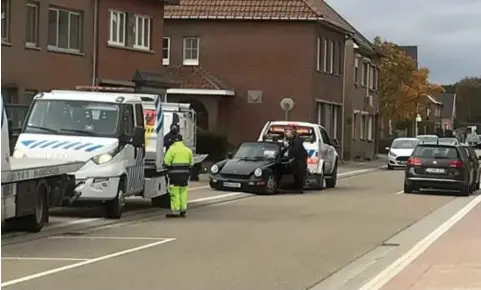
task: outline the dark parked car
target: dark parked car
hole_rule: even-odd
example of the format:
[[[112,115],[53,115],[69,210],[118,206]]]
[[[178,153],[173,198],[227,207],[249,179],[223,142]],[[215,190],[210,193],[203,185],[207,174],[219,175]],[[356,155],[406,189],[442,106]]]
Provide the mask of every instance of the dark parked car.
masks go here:
[[[229,154],[228,159],[223,160],[213,165],[210,170],[210,186],[214,189],[233,190],[258,193],[272,194],[276,193],[281,179],[286,174],[291,175],[291,170],[290,161],[285,157],[283,157],[281,144],[270,142],[245,142],[233,153]]]
[[[480,183],[481,164],[478,156],[474,147],[466,143],[462,143],[461,145],[465,150],[466,151],[471,162],[474,170],[475,178],[472,185],[472,190],[473,192],[479,189]]]
[[[404,193],[410,193],[422,189],[445,189],[458,191],[460,195],[467,196],[472,192],[475,181],[475,170],[469,157],[467,152],[463,146],[438,143],[430,143],[428,144],[419,144],[415,149],[408,162],[405,172]]]

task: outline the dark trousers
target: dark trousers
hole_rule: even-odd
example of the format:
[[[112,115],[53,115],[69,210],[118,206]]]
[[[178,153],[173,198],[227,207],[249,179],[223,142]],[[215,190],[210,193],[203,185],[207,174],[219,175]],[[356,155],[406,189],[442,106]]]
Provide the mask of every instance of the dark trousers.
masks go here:
[[[307,163],[299,160],[294,160],[292,164],[292,170],[294,178],[295,188],[296,189],[301,189],[304,187],[307,171]]]

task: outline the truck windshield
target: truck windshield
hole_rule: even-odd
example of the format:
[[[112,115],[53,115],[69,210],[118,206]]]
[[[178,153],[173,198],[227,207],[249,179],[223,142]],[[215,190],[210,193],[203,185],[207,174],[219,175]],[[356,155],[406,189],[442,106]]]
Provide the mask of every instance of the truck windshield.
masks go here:
[[[35,101],[29,115],[23,133],[49,134],[81,136],[115,137],[117,131],[119,115],[119,106],[116,104],[100,102],[94,102],[71,100],[40,100]]]

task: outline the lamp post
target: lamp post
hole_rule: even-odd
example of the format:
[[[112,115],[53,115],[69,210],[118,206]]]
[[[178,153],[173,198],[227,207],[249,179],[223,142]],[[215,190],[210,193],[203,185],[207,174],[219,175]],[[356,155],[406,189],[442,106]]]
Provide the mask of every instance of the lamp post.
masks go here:
[[[417,114],[416,118],[415,119],[415,138],[418,135],[419,131],[419,124],[422,120],[421,116],[419,115],[421,114]]]

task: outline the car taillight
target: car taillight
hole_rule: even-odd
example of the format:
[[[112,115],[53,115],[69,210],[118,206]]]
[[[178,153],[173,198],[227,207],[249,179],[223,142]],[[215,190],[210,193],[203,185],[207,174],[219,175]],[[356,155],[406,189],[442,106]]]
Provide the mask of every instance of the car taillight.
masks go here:
[[[460,168],[464,167],[464,162],[460,160],[454,160],[456,161],[451,161],[448,163],[449,167]]]
[[[422,165],[422,160],[420,158],[416,158],[410,157],[408,160],[408,165],[418,166]]]

